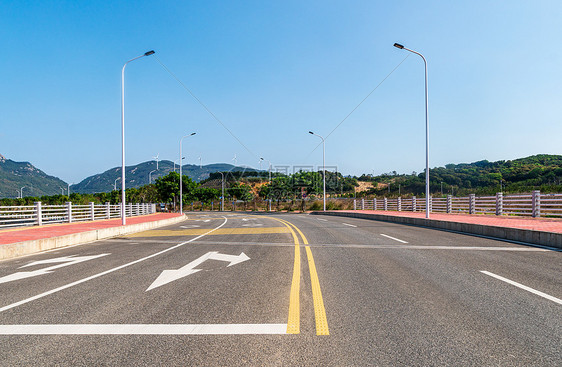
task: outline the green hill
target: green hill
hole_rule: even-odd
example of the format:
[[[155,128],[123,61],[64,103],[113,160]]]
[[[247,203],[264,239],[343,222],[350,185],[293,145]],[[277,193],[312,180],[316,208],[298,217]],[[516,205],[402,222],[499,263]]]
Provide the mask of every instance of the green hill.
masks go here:
[[[9,198],[17,198],[22,187],[24,187],[23,192],[23,196],[37,196],[61,194],[63,187],[65,194],[68,184],[56,177],[50,176],[45,173],[28,162],[15,162],[0,155],[0,197]]]
[[[542,154],[519,159],[491,162],[486,160],[470,163],[448,164],[443,167],[430,168],[430,190],[432,194],[440,194],[443,186],[443,194],[465,195],[470,193],[481,194],[493,194],[501,190],[505,192],[529,192],[533,190],[540,190],[544,192],[562,192],[562,156]],[[383,184],[369,193],[382,194],[388,191],[388,183],[391,187],[390,194],[397,194],[400,184],[400,194],[407,194],[422,195],[425,190],[425,173],[406,175],[401,175],[393,172],[373,177],[363,175],[358,179],[364,181],[373,181]]]
[[[174,171],[174,163],[167,160],[163,160],[158,163],[158,169],[156,172],[156,161],[151,161],[145,162],[132,166],[126,166],[126,188],[137,188],[149,184],[149,173],[153,183],[156,178],[167,175],[170,172]],[[113,190],[116,182],[116,188],[119,190],[121,186],[121,167],[115,167],[102,173],[91,176],[85,179],[79,183],[71,186],[71,192],[86,193],[108,192]],[[201,166],[185,164],[182,168],[182,173],[197,182],[207,179],[211,173],[221,171],[241,171],[246,169],[243,167],[236,167],[229,164],[219,163]],[[175,165],[176,172],[179,172],[179,166]]]

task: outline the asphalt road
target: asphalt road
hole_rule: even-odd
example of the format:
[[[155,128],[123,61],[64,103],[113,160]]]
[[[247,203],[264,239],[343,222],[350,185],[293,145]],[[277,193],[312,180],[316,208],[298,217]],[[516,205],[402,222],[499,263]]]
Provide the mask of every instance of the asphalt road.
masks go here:
[[[289,214],[236,214],[215,212],[191,215],[181,224],[109,240],[76,246],[0,262],[0,366],[55,365],[272,366],[427,366],[434,365],[483,366],[562,366],[562,252],[441,231],[359,219]]]

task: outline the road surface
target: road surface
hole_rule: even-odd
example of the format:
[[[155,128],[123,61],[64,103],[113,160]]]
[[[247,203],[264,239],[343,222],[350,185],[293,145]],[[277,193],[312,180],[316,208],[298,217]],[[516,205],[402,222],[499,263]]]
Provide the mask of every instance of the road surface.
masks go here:
[[[547,366],[562,365],[562,252],[441,231],[359,219],[289,214],[212,213],[189,214],[187,222],[164,228],[0,262],[0,365],[173,365],[332,366],[383,366],[472,365]]]

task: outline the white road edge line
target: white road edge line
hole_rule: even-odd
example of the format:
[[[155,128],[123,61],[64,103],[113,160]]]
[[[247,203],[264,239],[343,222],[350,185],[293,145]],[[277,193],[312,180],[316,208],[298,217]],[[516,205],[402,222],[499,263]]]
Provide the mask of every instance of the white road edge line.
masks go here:
[[[287,330],[287,324],[59,324],[47,325],[42,324],[38,325],[0,325],[0,335],[236,335],[245,335],[286,334]]]
[[[0,308],[0,313],[10,309],[41,298],[71,287],[119,270],[146,260],[160,255],[194,241],[207,235],[220,228],[226,224],[228,219],[224,217],[224,221],[221,225],[209,231],[190,240],[181,243],[156,253],[134,261],[128,263],[85,278],[68,284],[37,295],[12,304]]]
[[[515,286],[542,297],[554,302],[562,305],[562,299],[557,298],[524,285],[516,282],[495,274],[487,271],[481,270],[480,272],[487,275]]]
[[[354,225],[345,223],[342,223],[342,224],[348,226],[357,228],[356,227],[358,226]]]
[[[403,243],[408,243],[407,241],[401,240],[387,235],[383,234],[380,235],[390,239]]]

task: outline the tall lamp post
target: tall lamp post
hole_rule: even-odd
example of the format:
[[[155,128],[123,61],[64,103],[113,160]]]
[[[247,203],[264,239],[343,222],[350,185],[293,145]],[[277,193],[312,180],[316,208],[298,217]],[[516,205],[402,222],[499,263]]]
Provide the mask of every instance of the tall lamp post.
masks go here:
[[[149,186],[151,183],[151,175],[152,173],[157,171],[158,170],[153,170],[149,172]]]
[[[155,51],[151,50],[126,62],[122,69],[122,97],[121,101],[122,109],[121,119],[122,135],[122,167],[121,178],[122,182],[121,187],[121,209],[122,225],[126,225],[125,200],[126,202],[125,191],[125,127],[124,122],[125,110],[124,103],[125,99],[124,78],[125,69],[128,63],[135,60],[145,56],[149,56],[155,53]]]
[[[224,211],[224,178],[224,174],[223,172],[219,172],[221,175],[221,186],[222,190],[221,199],[221,211]]]
[[[184,136],[180,139],[179,146],[179,157],[180,162],[179,166],[180,176],[180,214],[183,214],[183,196],[182,177],[182,165],[181,161],[182,153],[182,142],[184,138],[195,135],[196,133],[194,132],[190,134],[185,136]]]
[[[122,178],[119,177],[115,179],[114,182],[114,190],[116,190],[116,182]]]
[[[420,53],[413,50],[407,48],[400,44],[396,43],[393,46],[411,52],[419,56],[423,59],[425,68],[425,109],[426,131],[426,193],[426,218],[429,218],[430,209],[430,205],[429,172],[429,131],[428,108],[428,75],[427,62],[424,56]]]
[[[268,164],[269,181],[268,200],[268,210],[271,211],[272,203],[272,195],[271,197],[272,189],[272,183],[271,170],[272,168],[271,161],[267,160]],[[263,158],[259,158],[262,159],[263,161]]]
[[[320,138],[321,138],[323,146],[323,211],[326,211],[326,182],[325,178],[326,174],[325,165],[325,139],[321,136],[311,131],[309,131],[309,133]]]
[[[176,168],[175,165],[176,167],[176,162],[179,162],[179,159],[177,159],[173,162],[174,164],[174,169],[173,167],[174,172],[176,172]],[[183,161],[185,158],[186,157],[182,157],[181,160],[183,162]],[[178,163],[181,165],[182,163]]]

